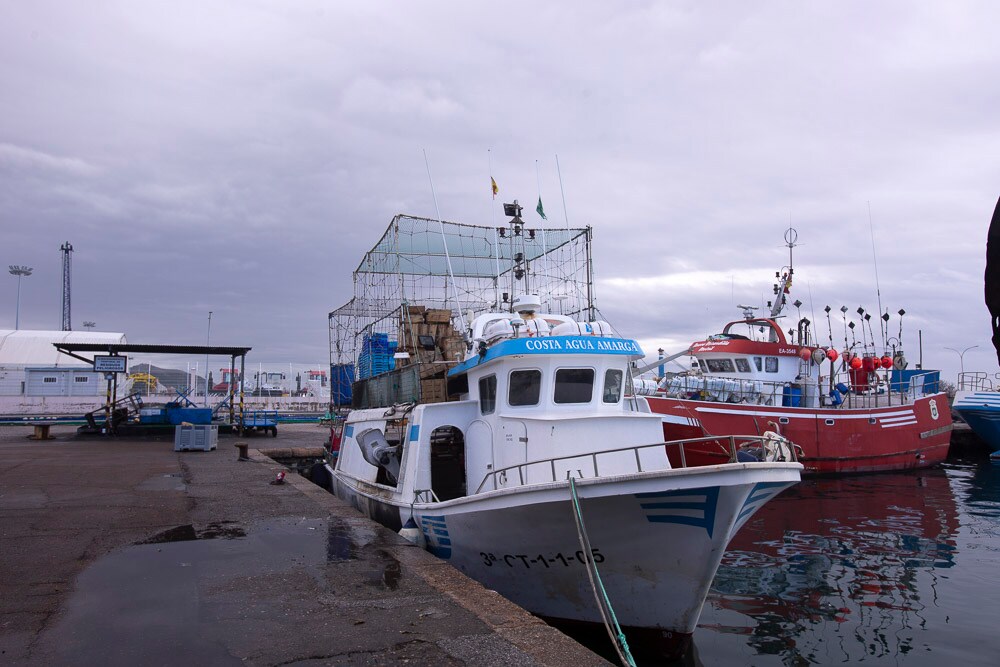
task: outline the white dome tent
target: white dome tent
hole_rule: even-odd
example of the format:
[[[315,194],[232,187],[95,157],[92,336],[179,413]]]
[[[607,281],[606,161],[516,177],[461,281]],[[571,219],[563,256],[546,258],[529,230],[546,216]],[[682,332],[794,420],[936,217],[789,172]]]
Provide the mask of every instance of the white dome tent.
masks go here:
[[[71,395],[71,382],[76,376],[85,377],[91,368],[88,364],[63,354],[56,349],[55,344],[75,343],[122,344],[127,343],[125,334],[115,332],[18,330],[0,329],[0,397],[24,397],[28,392],[28,375],[37,375],[36,371],[42,371],[46,377],[56,378],[51,386],[57,388],[57,395]],[[0,413],[7,414],[19,412],[23,409],[19,399],[0,400]]]

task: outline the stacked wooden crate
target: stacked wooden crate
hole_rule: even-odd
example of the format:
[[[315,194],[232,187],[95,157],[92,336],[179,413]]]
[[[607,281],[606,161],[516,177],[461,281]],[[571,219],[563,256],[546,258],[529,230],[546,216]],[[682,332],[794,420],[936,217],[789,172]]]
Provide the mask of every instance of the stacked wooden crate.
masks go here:
[[[417,364],[419,368],[421,402],[444,402],[448,399],[446,375],[448,369],[455,364],[444,363],[464,360],[465,346],[460,334],[451,324],[452,314],[449,309],[429,309],[421,305],[403,306],[400,315],[397,352],[406,352],[410,358],[396,359],[397,367]]]

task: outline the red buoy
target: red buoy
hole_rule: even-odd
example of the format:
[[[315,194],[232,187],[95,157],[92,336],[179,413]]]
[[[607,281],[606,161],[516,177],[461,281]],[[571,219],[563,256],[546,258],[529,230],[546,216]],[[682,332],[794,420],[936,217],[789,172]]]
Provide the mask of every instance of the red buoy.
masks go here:
[[[887,355],[881,358],[881,364],[882,368],[887,370],[893,367],[893,359]]]
[[[808,348],[801,348],[799,354],[800,358],[804,361],[810,361],[812,354],[812,350]]]
[[[863,369],[870,372],[876,370],[876,358],[874,357],[865,356],[862,360],[862,365]]]
[[[861,358],[855,356],[850,359],[850,367],[853,369],[859,369],[863,366]]]
[[[832,362],[834,362],[837,360],[838,356],[837,350],[833,348],[829,348],[826,352],[827,359]]]

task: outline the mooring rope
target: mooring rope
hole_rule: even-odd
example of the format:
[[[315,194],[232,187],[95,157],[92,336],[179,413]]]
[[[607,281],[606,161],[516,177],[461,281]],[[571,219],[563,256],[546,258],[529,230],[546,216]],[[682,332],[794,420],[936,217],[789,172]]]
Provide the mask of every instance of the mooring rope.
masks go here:
[[[605,626],[617,652],[622,662],[629,667],[637,667],[631,654],[624,634],[617,620],[598,571],[584,523],[575,485],[575,478],[571,476],[569,478],[574,517],[588,575],[595,598]]]

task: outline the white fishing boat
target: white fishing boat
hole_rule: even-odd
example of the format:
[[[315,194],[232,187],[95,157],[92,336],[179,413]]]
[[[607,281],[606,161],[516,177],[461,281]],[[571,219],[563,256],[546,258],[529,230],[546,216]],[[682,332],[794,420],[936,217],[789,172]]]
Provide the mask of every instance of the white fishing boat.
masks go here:
[[[447,368],[446,388],[412,400],[392,401],[407,391],[406,374],[425,375],[434,364],[409,363],[355,386],[355,404],[338,432],[339,454],[328,466],[332,490],[367,516],[411,536],[437,556],[530,611],[546,618],[623,627],[625,637],[658,644],[665,655],[682,651],[696,625],[705,597],[729,539],[761,506],[800,479],[801,465],[792,461],[795,449],[777,434],[728,438],[732,462],[694,468],[671,467],[667,450],[683,450],[686,442],[664,443],[660,416],[651,413],[645,399],[630,392],[630,365],[644,355],[636,341],[619,336],[607,322],[544,312],[538,295],[497,300],[506,307],[465,319],[460,310],[447,312],[459,323],[437,326],[465,333],[465,344],[446,343],[441,349],[458,349],[460,358],[437,362]],[[419,341],[412,304],[399,310],[399,350],[408,350],[407,339]],[[516,275],[529,276],[531,251],[512,253]],[[511,238],[527,237],[518,214],[511,223]]]

